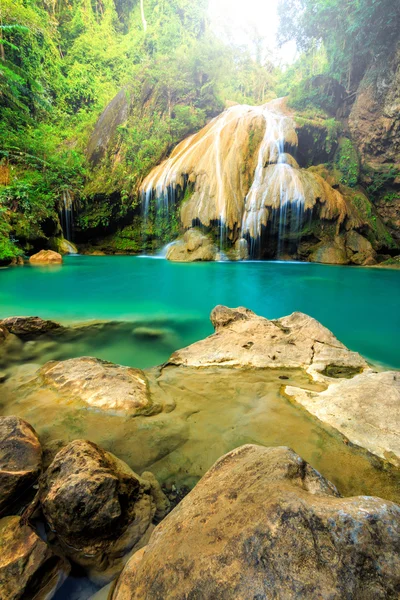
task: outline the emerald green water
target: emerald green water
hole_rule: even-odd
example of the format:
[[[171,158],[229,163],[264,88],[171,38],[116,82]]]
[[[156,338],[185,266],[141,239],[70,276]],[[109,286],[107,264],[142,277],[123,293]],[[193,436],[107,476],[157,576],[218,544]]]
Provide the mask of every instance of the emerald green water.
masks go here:
[[[62,267],[13,267],[0,270],[0,317],[15,315],[36,315],[64,322],[80,322],[94,319],[126,321],[157,330],[154,338],[131,335],[133,328],[104,336],[87,347],[71,344],[65,351],[66,356],[82,355],[82,350],[90,350],[92,354],[123,364],[147,367],[163,362],[172,351],[212,333],[209,315],[214,305],[225,304],[232,307],[243,305],[268,318],[275,318],[297,311],[308,313],[320,321],[351,349],[358,351],[372,361],[394,367],[400,367],[399,335],[400,331],[400,271],[281,262],[207,263],[179,264],[149,257],[115,256],[73,256],[65,258]]]

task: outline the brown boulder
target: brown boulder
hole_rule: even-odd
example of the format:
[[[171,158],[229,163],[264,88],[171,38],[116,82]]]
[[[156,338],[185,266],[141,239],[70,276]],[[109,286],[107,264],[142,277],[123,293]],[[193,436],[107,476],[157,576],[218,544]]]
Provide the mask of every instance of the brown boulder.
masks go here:
[[[229,600],[280,599],[315,600],[320,599],[341,600],[345,598],[356,600],[398,599],[400,588],[400,506],[372,497],[341,498],[335,487],[290,449],[282,447],[268,448],[247,444],[219,459],[190,493],[156,528],[147,546],[129,561],[119,578],[111,596],[112,600],[158,599],[181,600],[188,598]]]
[[[49,600],[62,584],[69,572],[69,565],[64,559],[55,555],[45,543],[29,526],[24,524],[19,516],[9,516],[0,520],[0,599],[5,600]]]
[[[177,262],[215,261],[218,254],[218,250],[211,239],[207,236],[203,234],[198,230],[194,229],[190,229],[184,233],[182,238],[178,240],[169,246],[167,251],[166,258],[171,261]]]
[[[38,479],[41,469],[42,452],[39,440],[34,430],[26,421],[14,416],[0,417],[0,515],[10,514],[17,508],[15,504],[22,504],[24,495]]]
[[[45,320],[38,317],[33,317],[17,316],[15,317],[9,317],[0,321],[0,327],[6,327],[9,332],[16,335],[21,336],[40,335],[56,329],[62,329],[62,326],[55,322],[50,320]]]
[[[376,263],[376,254],[370,242],[364,237],[355,231],[351,231],[346,234],[346,247],[348,258],[352,263],[360,265],[370,265]]]
[[[349,260],[346,251],[344,240],[340,236],[336,236],[334,240],[329,242],[321,242],[312,252],[309,257],[309,261],[312,262],[327,264],[332,264],[345,265],[349,263]]]
[[[33,255],[29,259],[30,264],[61,264],[63,261],[61,254],[57,252],[50,250],[41,250],[41,251]]]
[[[150,483],[137,475],[124,463],[92,442],[81,440],[77,440],[69,444],[58,453],[40,481],[40,500],[44,515],[63,553],[74,561],[87,569],[90,577],[99,582],[105,583],[113,578],[122,568],[128,553],[141,547],[146,542],[153,527],[152,521],[157,509]]]

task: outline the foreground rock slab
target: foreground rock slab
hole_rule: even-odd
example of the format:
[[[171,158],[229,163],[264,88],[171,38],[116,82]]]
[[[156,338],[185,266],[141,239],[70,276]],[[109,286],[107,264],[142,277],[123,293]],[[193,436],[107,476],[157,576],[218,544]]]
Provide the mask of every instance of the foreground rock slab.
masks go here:
[[[18,508],[17,504],[21,502],[25,493],[37,481],[41,470],[42,452],[39,440],[34,430],[26,421],[14,416],[0,417],[0,516],[10,514]]]
[[[31,264],[62,264],[63,260],[61,255],[57,252],[50,250],[41,250],[41,251],[33,255],[28,259]]]
[[[322,421],[337,429],[351,442],[367,449],[374,454],[400,467],[400,372],[392,371],[379,372],[381,373],[367,372],[357,375],[353,378],[344,380],[331,384],[327,390],[319,393],[289,386],[285,390],[287,395],[293,399]]]
[[[119,578],[111,596],[112,600],[130,600],[148,598],[155,600],[193,598],[231,600],[278,599],[381,600],[398,599],[400,590],[400,506],[372,497],[340,498],[336,488],[291,450],[283,447],[269,448],[247,444],[219,459],[196,486],[154,531],[147,546],[131,558]]]
[[[151,483],[135,474],[127,465],[95,444],[84,440],[77,440],[64,448],[56,455],[40,482],[40,501],[44,515],[63,553],[74,561],[87,569],[91,578],[101,583],[105,583],[113,578],[122,568],[128,552],[137,549],[146,542],[153,527],[152,520],[160,504],[161,489],[156,489],[159,497],[155,498],[152,490],[157,484],[155,478]]]
[[[52,361],[44,365],[38,372],[37,383],[41,385],[45,385],[61,394],[83,402],[92,407],[104,410],[128,412],[131,416],[155,414],[161,410],[159,406],[152,403],[148,387],[146,375],[139,369],[125,367],[91,357],[84,357],[58,362]]]
[[[328,367],[338,367],[349,368],[359,372],[368,366],[362,356],[349,350],[326,328],[310,316],[297,312],[277,320],[268,320],[243,307],[233,309],[220,305],[212,310],[211,319],[216,333],[175,353],[169,358],[169,364],[200,367],[223,366],[242,368],[305,368],[317,379],[324,380],[323,371]]]
[[[64,581],[69,572],[69,566],[67,562],[55,555],[45,543],[29,526],[24,524],[19,516],[11,516],[0,519],[0,599],[5,600],[22,600],[26,599],[43,600],[49,600]]]

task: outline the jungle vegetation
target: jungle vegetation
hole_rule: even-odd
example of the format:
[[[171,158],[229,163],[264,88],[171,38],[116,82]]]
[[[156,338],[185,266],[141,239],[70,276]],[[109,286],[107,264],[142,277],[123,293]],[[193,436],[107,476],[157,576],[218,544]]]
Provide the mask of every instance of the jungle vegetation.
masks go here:
[[[300,54],[297,63],[284,70],[258,51],[220,41],[209,28],[206,0],[71,0],[0,0],[0,261],[44,245],[54,233],[61,201],[66,193],[81,206],[79,226],[82,230],[109,226],[112,219],[121,219],[138,203],[137,190],[141,179],[182,138],[201,127],[231,102],[258,104],[288,93],[294,106],[321,110],[325,114],[327,108],[312,83],[314,77],[323,74],[343,85],[349,95],[360,79],[371,57],[385,51],[399,31],[400,5],[390,0],[286,0],[280,4],[281,40],[296,39]],[[106,156],[100,165],[92,165],[85,151],[99,115],[120,90],[126,90],[132,117],[118,129],[118,141],[127,150],[117,170],[110,175]],[[330,28],[333,18],[340,22],[341,27]]]

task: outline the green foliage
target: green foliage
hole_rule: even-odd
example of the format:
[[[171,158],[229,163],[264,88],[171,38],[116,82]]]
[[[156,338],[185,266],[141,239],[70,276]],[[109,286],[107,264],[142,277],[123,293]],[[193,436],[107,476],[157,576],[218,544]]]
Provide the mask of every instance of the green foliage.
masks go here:
[[[350,139],[346,138],[341,138],[338,149],[335,155],[335,160],[336,166],[340,173],[340,183],[349,187],[354,188],[358,184],[360,170],[358,154]]]
[[[64,191],[79,202],[82,209],[78,222],[80,228],[92,231],[104,229],[131,214],[138,203],[137,190],[141,180],[157,162],[164,158],[178,141],[200,128],[223,109],[227,100],[260,104],[272,98],[277,72],[270,62],[255,61],[246,49],[221,43],[206,29],[207,0],[145,0],[144,5],[147,27],[144,31],[139,0],[62,0],[56,3],[39,0],[1,0],[0,49],[0,157],[10,165],[11,178],[6,187],[0,185],[0,194],[10,238],[14,236],[26,247],[34,240],[57,234],[59,205]],[[119,127],[112,148],[95,170],[88,164],[85,152],[90,134],[99,116],[110,101],[123,88],[129,95],[130,114],[128,121]]]
[[[389,165],[380,170],[375,170],[371,168],[366,168],[366,178],[370,181],[367,187],[367,191],[371,196],[375,197],[387,187],[392,185],[394,182],[394,180],[400,176],[400,169],[395,165]]]
[[[281,0],[279,9],[280,13],[280,37],[282,41],[295,39],[299,49],[308,52],[322,41],[326,49],[329,73],[350,90],[353,83],[358,84],[369,61],[376,55],[387,52],[397,40],[400,27],[400,3],[392,0],[319,0]]]

